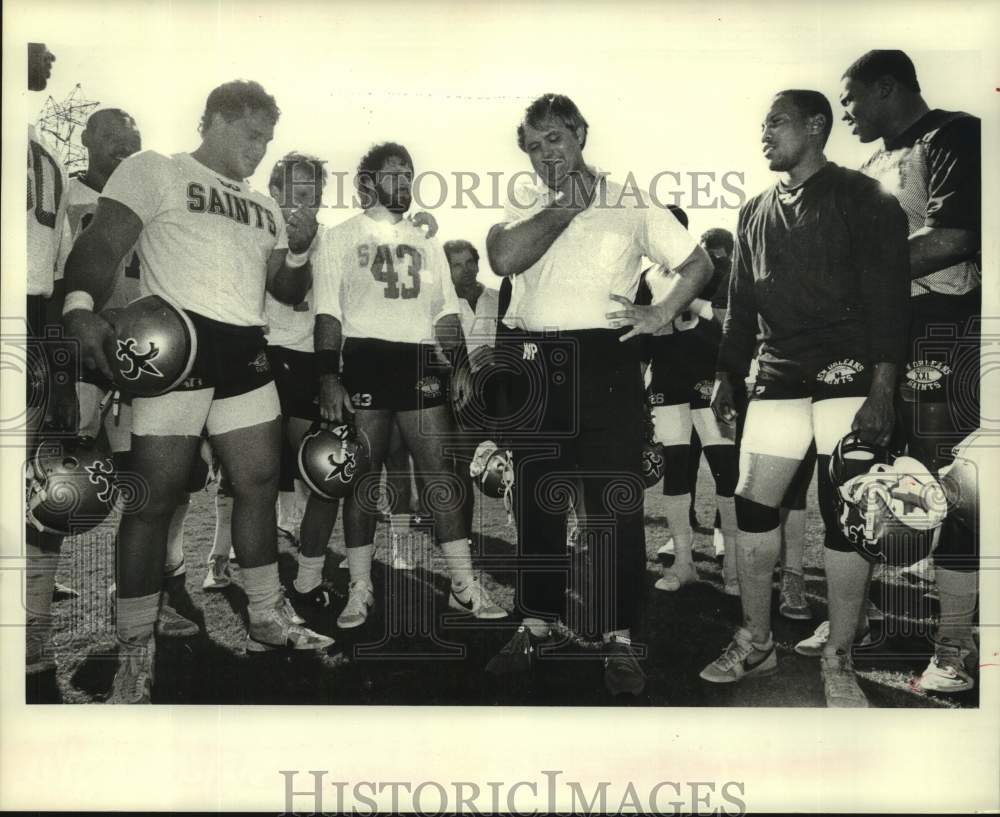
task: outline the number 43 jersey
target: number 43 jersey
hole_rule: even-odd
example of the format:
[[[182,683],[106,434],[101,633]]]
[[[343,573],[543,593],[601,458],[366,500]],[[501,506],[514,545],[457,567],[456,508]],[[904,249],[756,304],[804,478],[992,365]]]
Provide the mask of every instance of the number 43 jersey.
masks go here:
[[[459,314],[459,306],[442,246],[434,239],[428,239],[421,229],[404,219],[394,224],[375,220],[363,213],[324,232],[312,259],[317,314],[328,314],[340,320],[344,338],[370,338],[403,343],[430,343],[434,341],[434,325],[446,314]]]
[[[66,216],[60,250],[58,268],[61,273],[64,269],[72,244],[83,230],[88,226],[95,212],[100,193],[87,185],[78,174],[70,177],[66,193]],[[115,274],[113,286],[105,301],[98,305],[102,308],[121,308],[140,296],[139,280],[140,276],[140,263],[138,255],[133,248],[126,254]]]

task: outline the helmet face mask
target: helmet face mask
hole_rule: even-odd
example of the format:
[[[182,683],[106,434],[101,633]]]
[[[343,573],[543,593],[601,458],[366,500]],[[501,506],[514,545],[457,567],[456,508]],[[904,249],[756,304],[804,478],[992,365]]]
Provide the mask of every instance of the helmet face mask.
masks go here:
[[[901,566],[912,564],[928,556],[937,544],[937,532],[944,518],[946,505],[941,486],[920,462],[910,457],[893,457],[888,451],[865,443],[853,432],[839,442],[830,459],[830,478],[834,487],[838,521],[843,534],[856,551],[869,561]]]
[[[75,440],[44,439],[39,442],[29,465],[26,517],[29,524],[40,531],[65,536],[83,533],[101,524],[111,513],[117,497],[114,465],[109,452],[98,446],[92,438],[79,438]]]
[[[484,495],[493,498],[503,499],[509,510],[509,504],[514,482],[514,470],[511,452],[502,450],[492,441],[484,441],[478,445],[469,468],[469,472],[475,484]]]

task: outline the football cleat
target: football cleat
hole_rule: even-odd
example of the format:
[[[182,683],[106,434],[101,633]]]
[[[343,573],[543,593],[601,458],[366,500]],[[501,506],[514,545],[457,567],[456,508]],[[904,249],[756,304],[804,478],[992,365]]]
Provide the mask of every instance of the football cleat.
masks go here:
[[[43,439],[38,443],[27,468],[28,479],[26,521],[39,531],[65,536],[83,533],[102,523],[112,512],[117,492],[115,488],[115,469],[109,452],[90,438],[82,437],[74,440],[56,439]]]
[[[449,598],[449,607],[467,613],[479,619],[498,619],[507,617],[507,612],[495,603],[488,592],[481,584],[478,578],[474,578],[466,587],[459,591],[455,590],[453,585]]]
[[[324,609],[330,607],[332,603],[333,595],[329,587],[325,583],[321,583],[314,588],[306,592],[300,592],[292,586],[289,591],[293,605],[310,609]]]
[[[210,556],[209,561],[209,567],[202,585],[202,590],[220,590],[229,586],[232,582],[232,576],[230,564],[230,560],[228,556]]]
[[[333,425],[320,421],[313,424],[303,437],[298,452],[298,466],[301,477],[312,492],[327,500],[342,499],[352,495],[359,480],[370,468],[370,445],[363,434],[360,438],[349,425]]]
[[[514,635],[495,657],[491,659],[486,667],[486,671],[497,676],[525,675],[530,672],[533,664],[536,642],[545,639],[534,639],[526,625],[522,624],[518,628]]]
[[[334,644],[334,638],[319,634],[301,625],[301,619],[293,615],[286,599],[283,599],[258,620],[251,614],[246,648],[248,652],[263,652],[276,649],[287,648],[298,651],[315,650],[324,650]]]
[[[819,625],[811,636],[795,644],[794,650],[797,654],[807,657],[821,657],[823,649],[829,641],[830,625],[828,619]],[[860,638],[855,637],[854,646],[867,646],[873,643],[870,630],[866,630]]]
[[[676,592],[684,586],[698,582],[699,578],[697,571],[692,563],[683,564],[676,562],[669,568],[661,568],[661,577],[654,584],[655,589],[670,592]]]
[[[779,614],[787,619],[796,620],[808,620],[813,617],[805,596],[805,580],[803,574],[783,568],[780,591]]]
[[[171,638],[184,638],[198,635],[200,630],[197,624],[181,615],[175,608],[163,601],[159,610],[155,628],[156,634],[162,637]]]
[[[700,674],[701,679],[714,683],[732,683],[753,675],[765,675],[777,670],[777,658],[773,637],[768,645],[761,647],[754,646],[750,631],[741,627],[720,657],[706,667]]]
[[[350,629],[358,627],[364,624],[367,618],[370,608],[374,603],[373,586],[367,581],[363,579],[350,582],[348,600],[344,608],[337,618],[337,626],[343,629]]]
[[[857,432],[852,432],[839,441],[830,459],[829,470],[840,528],[849,543],[869,562],[906,566],[927,557],[936,545],[936,532],[944,519],[947,506],[944,489],[920,462],[910,457],[893,457],[886,449],[863,442]]]
[[[613,695],[625,694],[638,695],[644,690],[646,682],[646,676],[631,648],[631,641],[627,638],[616,636],[605,646],[609,653],[605,659],[604,680],[607,690]]]
[[[112,370],[112,379],[116,388],[123,393],[137,397],[151,397],[164,394],[176,388],[188,377],[197,354],[197,338],[194,326],[184,311],[161,296],[151,295],[135,300],[122,309],[109,310],[105,314],[114,332],[105,345],[105,353]]]
[[[824,692],[828,708],[869,708],[869,702],[858,684],[851,657],[845,653],[839,653],[834,655],[823,655],[821,659],[821,668],[824,685]]]
[[[149,704],[151,700],[155,655],[155,639],[151,634],[146,642],[136,643],[119,639],[119,666],[114,679],[111,692],[106,702],[113,704]]]

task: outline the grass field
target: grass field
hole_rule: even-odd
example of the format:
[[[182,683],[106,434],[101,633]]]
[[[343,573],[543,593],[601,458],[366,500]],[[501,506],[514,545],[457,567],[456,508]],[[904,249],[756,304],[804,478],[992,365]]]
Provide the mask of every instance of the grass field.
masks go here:
[[[214,489],[194,495],[187,521],[185,547],[190,597],[203,614],[203,632],[185,640],[158,639],[155,703],[189,704],[335,704],[608,706],[825,706],[818,661],[797,656],[791,648],[827,615],[822,563],[821,526],[812,485],[805,557],[809,601],[815,615],[812,622],[792,622],[778,617],[776,592],[772,622],[779,650],[779,671],[771,676],[723,686],[701,682],[697,673],[721,652],[739,621],[739,601],[721,593],[721,566],[712,556],[711,531],[702,528],[696,536],[696,559],[702,581],[677,593],[658,592],[651,587],[659,574],[656,552],[668,535],[659,487],[646,491],[647,563],[644,634],[647,691],[637,699],[612,699],[602,685],[602,663],[587,639],[570,642],[540,662],[530,688],[498,687],[482,669],[512,633],[514,622],[480,622],[457,616],[447,608],[448,579],[426,531],[413,530],[409,556],[417,565],[414,571],[389,569],[388,526],[381,524],[374,576],[377,601],[365,626],[342,634],[334,621],[347,596],[347,574],[336,554],[328,558],[326,573],[339,597],[338,604],[310,625],[338,640],[328,655],[278,653],[248,654],[244,652],[246,598],[236,566],[234,584],[224,591],[201,591],[214,528]],[[55,604],[59,696],[68,704],[100,701],[109,691],[116,664],[111,611],[106,591],[111,581],[113,530],[107,525],[65,543],[58,579],[79,590],[81,597]],[[928,659],[930,648],[927,633],[937,605],[896,573],[881,572],[872,586],[872,597],[887,614],[883,626],[875,625],[876,644],[855,656],[862,686],[873,707],[978,707],[978,689],[949,697],[922,693],[912,686]],[[473,542],[484,582],[499,603],[509,608],[513,598],[511,564],[514,534],[500,502],[477,497]],[[702,468],[697,509],[702,522],[709,525],[714,513],[714,490],[707,468]],[[285,553],[280,560],[282,580],[289,584],[294,576],[294,556]],[[344,552],[339,521],[330,548]],[[573,563],[585,566],[587,556],[580,553]],[[586,622],[576,622],[576,629],[586,636]]]

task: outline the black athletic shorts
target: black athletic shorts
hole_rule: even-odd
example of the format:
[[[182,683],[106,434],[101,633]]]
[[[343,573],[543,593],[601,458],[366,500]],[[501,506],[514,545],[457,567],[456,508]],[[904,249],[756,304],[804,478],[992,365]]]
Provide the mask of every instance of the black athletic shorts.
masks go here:
[[[689,405],[693,408],[709,408],[715,375],[716,360],[721,339],[721,329],[716,322],[697,318],[697,323],[689,329],[675,329],[674,334],[653,337],[647,342],[650,353],[651,378],[648,394],[648,401],[651,406]],[[683,314],[674,327],[684,325]]]
[[[222,323],[185,309],[194,326],[197,339],[197,351],[195,361],[189,374],[176,391],[194,391],[213,387],[215,400],[238,396],[261,388],[274,379],[266,351],[266,342],[262,326],[239,326]]]
[[[342,380],[356,409],[403,411],[427,409],[443,405],[448,401],[449,369],[432,344],[401,343],[369,338],[346,338],[342,349],[343,365]]]
[[[978,426],[980,393],[981,287],[964,295],[952,296],[932,293],[911,298],[910,346],[900,382],[900,396],[908,402],[952,404],[961,411],[954,412],[969,420],[965,424],[970,432]]]
[[[873,365],[861,356],[845,351],[841,353],[820,350],[813,354],[804,356],[798,360],[778,360],[762,355],[758,358],[759,370],[751,396],[753,400],[792,399],[811,398],[815,402],[827,399],[847,397],[867,397],[871,388]]]
[[[319,406],[319,377],[316,365],[316,357],[314,353],[299,351],[280,346],[268,345],[266,350],[280,401],[283,417],[295,417],[315,421],[320,419]]]

